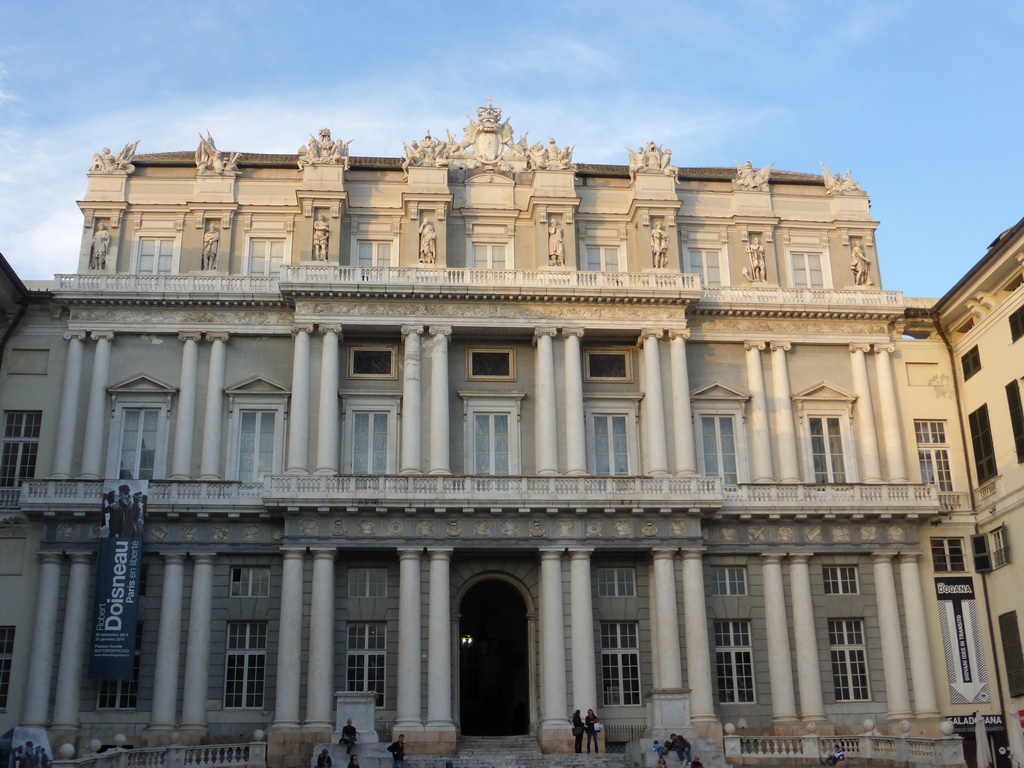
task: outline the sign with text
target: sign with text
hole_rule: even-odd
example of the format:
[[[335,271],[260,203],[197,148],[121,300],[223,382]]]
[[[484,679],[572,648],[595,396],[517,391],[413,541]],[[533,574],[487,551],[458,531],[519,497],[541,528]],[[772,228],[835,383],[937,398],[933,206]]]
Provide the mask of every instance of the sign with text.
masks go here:
[[[944,577],[936,579],[936,593],[950,692],[950,703],[955,704],[985,703],[990,701],[990,693],[984,661],[981,626],[972,577]]]

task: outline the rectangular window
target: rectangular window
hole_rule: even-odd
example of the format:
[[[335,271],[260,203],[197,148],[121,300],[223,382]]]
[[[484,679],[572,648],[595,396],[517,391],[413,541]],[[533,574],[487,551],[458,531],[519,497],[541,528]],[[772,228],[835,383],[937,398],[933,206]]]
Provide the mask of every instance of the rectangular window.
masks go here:
[[[384,707],[384,685],[386,638],[386,628],[384,622],[369,622],[367,623],[351,623],[348,627],[348,648],[346,670],[346,683],[348,692],[373,692],[377,694],[376,707]]]
[[[961,363],[963,380],[966,381],[981,370],[980,353],[978,347],[974,346],[961,357]]]
[[[1015,342],[1024,335],[1024,306],[1014,311],[1009,317],[1009,322],[1011,337],[1011,341]]]
[[[512,381],[516,379],[514,349],[491,349],[471,348],[466,351],[468,356],[467,367],[467,380]]]
[[[703,475],[707,477],[720,477],[725,485],[737,485],[738,479],[736,441],[734,416],[729,415],[706,415],[700,417],[701,440],[703,463]]]
[[[600,568],[598,572],[598,596],[603,597],[630,597],[635,595],[635,571],[631,568]]]
[[[1000,614],[998,618],[1000,635],[1008,683],[1009,695],[1015,697],[1024,695],[1024,649],[1022,645],[1016,611]]]
[[[362,267],[389,267],[391,264],[391,242],[381,242],[359,241],[357,248],[357,254],[358,262],[357,266]]]
[[[354,379],[395,379],[397,375],[395,362],[396,358],[396,348],[392,346],[351,346],[349,356],[349,370],[348,377]]]
[[[269,597],[270,569],[266,567],[232,567],[231,572],[231,597]]]
[[[915,429],[922,482],[926,484],[936,484],[939,491],[952,491],[952,484],[948,445],[945,429],[945,421],[927,420],[914,420]]]
[[[5,424],[2,453],[0,460],[0,487],[18,487],[22,480],[35,478],[36,463],[41,423],[41,411],[7,411],[5,415]]]
[[[637,706],[641,705],[640,688],[638,631],[636,622],[601,622],[601,650],[603,706],[614,706],[618,705]]]
[[[285,241],[281,239],[254,239],[250,240],[249,265],[249,274],[254,276],[275,277],[279,276],[283,262]]]
[[[721,254],[719,250],[694,249],[687,249],[687,265],[686,272],[701,275],[703,287],[717,287],[722,285],[721,272]]]
[[[1004,527],[1000,527],[991,531],[991,551],[992,565],[993,569],[1003,566],[1009,563],[1010,557],[1007,535]]]
[[[138,702],[138,684],[141,661],[141,649],[143,632],[141,622],[136,629],[132,679],[126,680],[102,679],[98,681],[96,709],[119,710],[133,710],[137,708]]]
[[[982,485],[998,475],[988,412],[987,403],[968,415],[978,485]]]
[[[383,598],[387,596],[387,568],[349,568],[348,573],[348,597],[353,598]]]
[[[153,479],[154,475],[158,424],[160,409],[126,408],[122,412],[122,428],[120,448],[119,479]]]
[[[711,585],[711,595],[716,596],[738,596],[747,594],[747,588],[746,571],[744,567],[712,567],[710,571]]]
[[[600,475],[628,475],[630,471],[629,464],[629,457],[625,415],[615,415],[593,414],[595,474]]]
[[[865,701],[870,698],[863,626],[862,619],[829,619],[827,623],[829,636],[831,665],[835,697],[836,702]]]
[[[227,652],[225,666],[225,681],[224,708],[263,708],[266,670],[267,628],[265,622],[227,622]]]
[[[388,411],[355,411],[350,415],[353,420],[351,457],[353,474],[362,474],[379,475],[388,473],[389,443],[388,439],[390,415]]]
[[[823,574],[824,594],[829,595],[846,595],[859,594],[858,570],[856,566],[823,566]]]
[[[13,663],[14,641],[16,628],[12,626],[0,626],[0,711],[6,710],[9,696],[11,672]]]
[[[489,269],[500,270],[506,268],[506,246],[501,244],[479,244],[475,243],[472,245],[473,261],[473,268],[480,269]]]
[[[174,239],[143,238],[139,240],[138,273],[144,275],[153,275],[170,274],[172,270]]]
[[[749,620],[715,620],[714,624],[716,673],[720,703],[754,703],[753,654]]]
[[[586,362],[586,380],[597,382],[603,381],[626,382],[632,381],[631,354],[625,351],[603,351],[587,350],[585,354]]]
[[[1019,463],[1024,462],[1024,417],[1018,380],[1014,379],[1005,386],[1016,455]]]
[[[510,418],[508,412],[496,413],[475,412],[473,416],[474,436],[474,475],[510,475]]]
[[[930,538],[930,546],[934,572],[964,572],[966,568],[964,555],[963,542],[961,538]]]
[[[585,249],[585,257],[581,266],[584,271],[611,272],[620,272],[619,247],[611,247],[588,246]]]
[[[846,474],[843,453],[843,443],[839,417],[809,417],[808,421],[811,440],[812,463],[815,483],[846,483]]]
[[[275,452],[275,439],[276,411],[244,410],[241,414],[238,457],[238,480],[244,482],[252,482],[261,479],[264,475],[272,472]]]
[[[824,279],[822,267],[822,254],[811,252],[792,252],[791,256],[794,287],[800,289],[819,289],[824,288]]]

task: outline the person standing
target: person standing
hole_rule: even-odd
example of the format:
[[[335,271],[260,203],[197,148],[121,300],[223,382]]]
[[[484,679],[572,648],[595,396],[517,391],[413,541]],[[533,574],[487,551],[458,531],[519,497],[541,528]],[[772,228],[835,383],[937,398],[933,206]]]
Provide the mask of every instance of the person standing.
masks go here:
[[[582,753],[582,746],[583,736],[585,729],[579,708],[573,712],[571,720],[572,726],[572,733],[574,737],[574,745],[576,754]]]
[[[400,734],[397,740],[390,745],[387,749],[393,756],[393,768],[404,768],[404,757],[405,751],[404,738],[405,740],[404,734]]]
[[[584,724],[587,741],[587,753],[591,753],[591,743],[593,742],[594,753],[597,754],[599,752],[598,745],[598,726],[599,720],[593,709],[588,709],[588,712],[584,720]]]

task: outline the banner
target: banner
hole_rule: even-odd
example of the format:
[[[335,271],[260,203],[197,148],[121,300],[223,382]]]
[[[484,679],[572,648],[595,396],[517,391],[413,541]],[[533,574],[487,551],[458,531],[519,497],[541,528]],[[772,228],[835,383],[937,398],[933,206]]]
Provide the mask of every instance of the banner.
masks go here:
[[[940,623],[948,676],[951,704],[987,703],[991,700],[984,659],[981,627],[972,577],[945,577],[936,579],[936,594],[938,602]]]
[[[102,497],[95,594],[94,599],[92,643],[89,662],[89,679],[133,679],[142,546],[148,486],[147,480],[106,480]]]

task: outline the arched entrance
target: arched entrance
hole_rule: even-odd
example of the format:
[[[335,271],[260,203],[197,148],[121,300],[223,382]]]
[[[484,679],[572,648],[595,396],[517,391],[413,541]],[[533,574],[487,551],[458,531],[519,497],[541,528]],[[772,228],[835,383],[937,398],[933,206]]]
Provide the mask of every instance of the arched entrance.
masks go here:
[[[485,579],[470,587],[463,597],[460,606],[459,639],[460,719],[462,734],[497,736],[527,734],[529,729],[527,620],[525,600],[511,584],[499,579]]]

